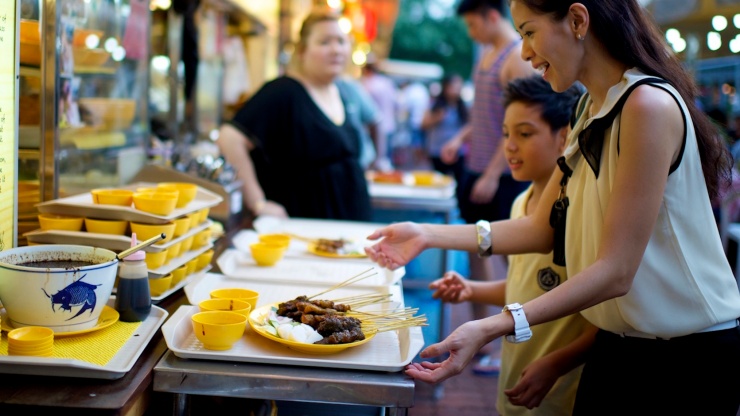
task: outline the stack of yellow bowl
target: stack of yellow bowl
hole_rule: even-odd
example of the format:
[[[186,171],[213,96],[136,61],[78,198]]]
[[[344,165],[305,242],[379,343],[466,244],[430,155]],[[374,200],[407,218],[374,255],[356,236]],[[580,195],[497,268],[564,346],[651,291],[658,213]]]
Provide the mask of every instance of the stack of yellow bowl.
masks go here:
[[[194,184],[185,182],[166,182],[157,184],[157,188],[164,190],[174,191],[178,191],[178,199],[176,205],[177,208],[182,208],[188,205],[196,196],[198,187]]]
[[[8,354],[22,356],[41,356],[48,357],[53,355],[53,351],[54,333],[52,329],[45,327],[31,326],[14,329],[8,333]]]

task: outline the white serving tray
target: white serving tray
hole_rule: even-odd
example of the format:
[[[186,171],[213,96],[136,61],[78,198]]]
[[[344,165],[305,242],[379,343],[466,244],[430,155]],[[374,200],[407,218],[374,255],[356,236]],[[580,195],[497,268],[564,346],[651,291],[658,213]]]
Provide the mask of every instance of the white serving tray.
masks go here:
[[[172,272],[172,271],[185,264],[189,261],[197,257],[201,254],[213,248],[213,242],[209,241],[208,243],[198,248],[189,250],[156,269],[148,269],[149,275],[151,278],[162,277]]]
[[[97,204],[92,203],[92,196],[89,192],[44,202],[36,205],[39,212],[63,215],[68,215],[106,219],[124,220],[154,224],[163,224],[190,213],[215,206],[222,202],[223,198],[219,195],[199,186],[195,198],[186,206],[182,208],[176,208],[167,216],[157,215],[138,210],[132,206],[128,207],[111,205]],[[156,183],[141,182],[119,187],[123,189],[133,189],[156,186]]]
[[[152,296],[151,299],[153,304],[156,304],[163,300],[173,293],[184,287],[191,282],[192,282],[203,277],[207,272],[211,270],[212,266],[208,264],[205,268],[195,272],[187,276],[182,280],[175,285],[170,287],[170,289],[157,296]]]
[[[42,244],[73,244],[91,246],[103,248],[110,250],[119,251],[125,250],[131,246],[131,236],[94,233],[82,231],[46,230],[37,229],[23,235],[30,242]],[[160,252],[179,242],[180,242],[212,226],[212,220],[208,220],[190,229],[182,235],[172,239],[164,244],[153,244],[143,249],[146,252]]]
[[[353,221],[294,218],[281,218],[270,216],[259,216],[254,221],[253,226],[257,233],[289,233],[312,239],[324,238],[331,239],[338,239],[342,238],[350,240],[361,245],[371,245],[376,243],[365,238],[376,230],[385,226],[388,224]],[[359,259],[363,261],[370,261],[366,259]]]
[[[394,270],[383,268],[372,262],[340,261],[320,257],[313,255],[290,257],[287,252],[284,258],[272,267],[259,267],[249,254],[236,249],[225,249],[216,262],[223,274],[233,277],[257,279],[262,278],[272,281],[303,283],[303,282],[322,283],[331,286],[342,282],[353,276],[361,274],[365,275],[376,274],[358,281],[353,285],[368,286],[374,287],[394,284],[402,278],[405,272],[405,267]]]
[[[408,172],[403,175],[403,183],[396,183],[374,182],[375,172],[369,171],[365,174],[368,181],[368,191],[371,197],[401,198],[441,199],[445,200],[455,196],[456,182],[453,178],[449,176],[439,175],[440,180],[432,185],[416,185],[412,174]]]
[[[115,356],[104,366],[100,366],[84,361],[58,358],[22,356],[0,356],[0,373],[14,374],[104,379],[118,379],[124,376],[133,366],[153,336],[168,317],[168,312],[160,307],[152,306],[151,311],[147,319],[143,321],[127,342],[123,345]],[[107,303],[110,307],[114,306],[115,298],[111,297]]]
[[[299,352],[271,340],[256,333],[248,327],[244,335],[230,350],[216,351],[204,349],[193,333],[190,316],[199,311],[197,306],[184,305],[180,307],[162,327],[162,331],[169,349],[180,358],[307,366],[378,371],[400,371],[413,360],[424,345],[423,335],[420,327],[403,328],[397,331],[381,332],[366,344],[329,355],[318,355]],[[247,287],[259,291],[258,307],[271,303],[289,300],[301,295],[312,295],[322,290],[326,286],[300,285],[286,284],[277,282],[253,281],[232,278],[223,275],[208,273],[203,279],[186,287],[186,292],[191,303],[207,298],[211,288],[224,287]],[[397,285],[378,288],[364,288],[349,286],[329,292],[321,298],[328,299],[372,293],[389,293],[393,295],[394,305],[403,305],[402,289]],[[378,306],[371,306],[362,310],[377,310]]]

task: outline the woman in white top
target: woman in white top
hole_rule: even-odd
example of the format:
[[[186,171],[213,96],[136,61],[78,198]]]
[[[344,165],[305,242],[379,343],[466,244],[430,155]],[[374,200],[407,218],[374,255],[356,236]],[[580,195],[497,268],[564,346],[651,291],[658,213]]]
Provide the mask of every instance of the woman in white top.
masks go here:
[[[424,359],[449,353],[449,358],[439,363],[413,363],[406,373],[426,382],[438,382],[461,372],[481,346],[505,334],[513,343],[528,340],[528,328],[578,311],[601,330],[584,367],[574,410],[574,415],[635,414],[679,414],[736,415],[740,404],[740,335],[736,320],[740,315],[740,292],[724,253],[709,201],[731,177],[732,161],[722,140],[704,114],[694,106],[695,83],[668,47],[636,0],[511,0],[511,15],[523,40],[522,57],[540,70],[555,91],[563,91],[579,80],[586,88],[560,169],[555,171],[533,216],[511,220],[455,226],[402,223],[379,229],[369,237],[382,240],[366,251],[381,266],[400,267],[428,247],[476,251],[482,255],[554,251],[566,265],[569,278],[564,284],[523,305],[511,304],[500,314],[463,324],[442,342],[430,346],[420,354]]]

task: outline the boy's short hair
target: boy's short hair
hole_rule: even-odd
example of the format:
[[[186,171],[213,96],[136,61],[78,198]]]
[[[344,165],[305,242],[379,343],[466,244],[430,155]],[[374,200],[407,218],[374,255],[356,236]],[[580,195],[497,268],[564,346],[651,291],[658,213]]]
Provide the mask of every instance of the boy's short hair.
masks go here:
[[[565,91],[561,93],[554,92],[548,82],[543,79],[541,75],[533,75],[527,77],[515,79],[508,84],[504,94],[504,108],[515,102],[520,102],[530,105],[536,105],[540,107],[543,119],[548,123],[553,131],[558,130],[570,124],[571,116],[580,97],[585,92],[579,84],[575,84]]]
[[[503,15],[505,15],[508,9],[506,0],[462,0],[459,4],[456,11],[458,15],[462,15],[473,12],[483,12],[491,9],[496,10]]]

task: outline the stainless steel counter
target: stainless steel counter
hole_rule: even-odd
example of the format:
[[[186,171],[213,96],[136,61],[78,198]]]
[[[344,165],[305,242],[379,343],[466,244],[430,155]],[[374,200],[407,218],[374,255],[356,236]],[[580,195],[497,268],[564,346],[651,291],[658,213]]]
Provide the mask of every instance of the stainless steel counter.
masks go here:
[[[153,390],[175,394],[174,415],[187,415],[188,395],[205,395],[227,397],[372,406],[384,409],[386,415],[407,415],[408,408],[414,406],[414,380],[400,372],[395,373],[274,365],[219,361],[182,359],[168,351],[154,368]]]

